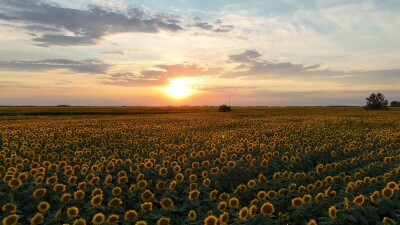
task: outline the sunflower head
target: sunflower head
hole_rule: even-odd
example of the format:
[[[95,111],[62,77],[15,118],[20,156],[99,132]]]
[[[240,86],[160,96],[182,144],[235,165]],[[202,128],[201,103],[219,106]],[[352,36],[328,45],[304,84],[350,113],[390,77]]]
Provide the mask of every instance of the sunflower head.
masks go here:
[[[112,214],[108,216],[107,221],[108,224],[117,224],[119,220],[119,215],[115,214]]]
[[[169,225],[170,223],[170,218],[162,217],[159,219],[158,218],[157,225]]]
[[[152,202],[145,202],[141,204],[141,209],[145,212],[150,212],[154,209],[152,208],[153,206]]]
[[[292,206],[296,207],[300,207],[303,203],[304,205],[304,202],[302,198],[298,197],[293,199],[292,198],[291,204],[292,202]]]
[[[110,208],[115,208],[122,204],[122,200],[119,198],[113,198],[113,199],[109,201],[108,206]]]
[[[387,200],[392,198],[394,193],[394,190],[390,188],[386,187],[381,191],[383,197]]]
[[[174,204],[171,198],[165,198],[161,200],[160,203],[163,209],[166,210],[170,210],[174,205]]]
[[[124,216],[124,220],[128,221],[132,221],[136,219],[138,215],[138,213],[134,210],[130,210],[126,211]]]
[[[103,198],[102,195],[97,195],[93,197],[92,198],[90,202],[93,207],[97,207],[96,208],[101,206]]]
[[[37,207],[40,212],[45,212],[49,210],[50,209],[50,205],[49,203],[45,201],[41,201],[38,205],[38,207]]]
[[[333,220],[335,220],[337,215],[336,216],[337,212],[336,208],[335,206],[331,206],[328,210],[328,214],[330,219]]]
[[[77,219],[75,219],[73,223],[73,225],[86,225],[87,224],[85,219],[81,218]]]
[[[275,211],[273,204],[272,204],[268,202],[267,202],[263,204],[260,209],[261,214],[262,214],[266,217],[268,217],[274,213]]]
[[[17,214],[12,214],[7,216],[2,220],[2,224],[5,225],[16,225],[18,223],[19,217]]]
[[[236,197],[232,197],[229,201],[229,207],[235,209],[239,207],[239,201]]]
[[[247,207],[243,207],[239,212],[238,216],[240,220],[246,220],[248,215],[248,209]]]
[[[15,212],[17,208],[17,206],[15,204],[9,203],[2,206],[2,211],[8,211],[10,213],[15,213]]]
[[[221,225],[227,225],[229,220],[229,214],[226,212],[224,212],[220,215],[219,220]]]
[[[353,203],[358,206],[360,207],[361,206],[364,204],[364,196],[361,194],[357,196],[353,199]]]
[[[42,214],[40,213],[36,213],[35,216],[34,216],[30,219],[31,225],[36,225],[40,223],[44,218]]]
[[[197,216],[195,211],[194,210],[190,210],[189,214],[188,215],[189,220],[191,221],[195,221]]]
[[[79,209],[77,207],[73,206],[74,207],[69,207],[67,210],[67,215],[69,218],[73,218],[78,216],[79,212]]]
[[[60,200],[62,203],[66,203],[70,201],[71,197],[71,194],[67,193],[66,193],[62,195],[60,199]]]
[[[218,218],[212,215],[210,215],[206,217],[204,221],[204,225],[217,225],[218,219]]]
[[[92,223],[95,225],[100,225],[104,223],[105,221],[105,215],[102,213],[98,213],[94,215],[92,219]]]

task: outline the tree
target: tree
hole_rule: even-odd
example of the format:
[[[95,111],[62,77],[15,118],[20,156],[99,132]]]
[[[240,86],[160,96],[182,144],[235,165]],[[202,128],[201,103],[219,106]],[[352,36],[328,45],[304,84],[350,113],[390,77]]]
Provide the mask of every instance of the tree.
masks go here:
[[[398,101],[392,101],[390,104],[391,107],[400,107],[400,102]]]
[[[388,101],[387,101],[382,93],[376,93],[378,94],[373,93],[368,97],[366,99],[366,104],[365,108],[368,109],[378,110],[387,109]]]
[[[231,107],[224,104],[224,105],[219,106],[218,111],[221,112],[227,112],[232,111]]]

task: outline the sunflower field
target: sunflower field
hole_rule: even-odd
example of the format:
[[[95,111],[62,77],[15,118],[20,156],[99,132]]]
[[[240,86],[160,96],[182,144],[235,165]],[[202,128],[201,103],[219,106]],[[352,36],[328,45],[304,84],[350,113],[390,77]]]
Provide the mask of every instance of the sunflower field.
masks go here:
[[[273,224],[398,224],[400,220],[400,110],[390,110],[382,112],[364,110],[359,108],[269,108],[237,108],[229,113],[219,113],[215,109],[199,110],[185,110],[181,112],[131,115],[98,115],[16,116],[0,117],[0,219],[3,225],[24,224],[71,224],[75,225],[94,224],[178,225]]]

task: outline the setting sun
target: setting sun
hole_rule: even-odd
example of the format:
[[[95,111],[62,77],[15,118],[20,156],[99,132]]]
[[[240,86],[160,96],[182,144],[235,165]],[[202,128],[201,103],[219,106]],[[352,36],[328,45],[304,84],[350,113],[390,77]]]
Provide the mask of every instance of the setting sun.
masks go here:
[[[170,80],[169,84],[166,88],[165,91],[168,96],[175,99],[183,99],[193,94],[195,91],[193,87],[194,82],[194,78],[190,78],[184,77],[186,78],[177,78]]]

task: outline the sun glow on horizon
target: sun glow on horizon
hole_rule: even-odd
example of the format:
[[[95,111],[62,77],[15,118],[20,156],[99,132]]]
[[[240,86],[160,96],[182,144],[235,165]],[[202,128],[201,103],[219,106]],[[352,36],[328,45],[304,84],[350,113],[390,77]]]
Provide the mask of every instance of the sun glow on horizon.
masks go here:
[[[177,100],[180,100],[188,97],[196,92],[196,91],[194,87],[195,78],[183,77],[181,78],[176,78],[172,79],[169,81],[169,85],[165,87],[165,93],[170,97]]]

